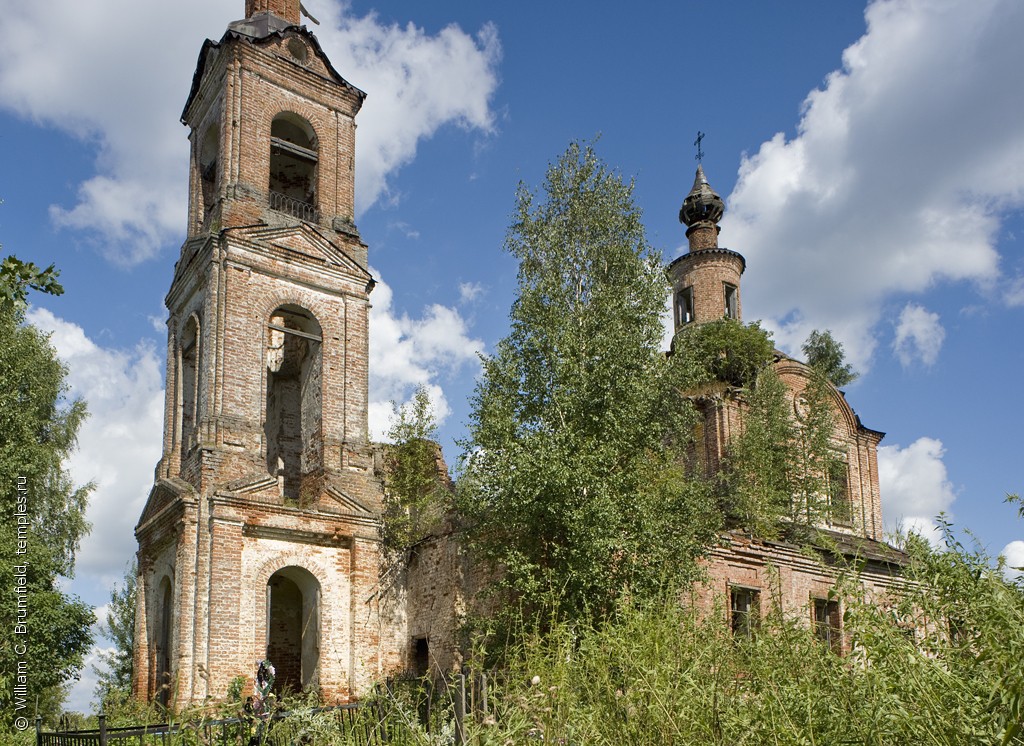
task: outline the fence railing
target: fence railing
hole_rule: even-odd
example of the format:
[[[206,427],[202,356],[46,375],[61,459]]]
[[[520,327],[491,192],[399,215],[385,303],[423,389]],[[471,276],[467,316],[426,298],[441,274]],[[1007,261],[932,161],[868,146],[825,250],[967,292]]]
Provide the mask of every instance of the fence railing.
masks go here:
[[[98,715],[98,728],[90,729],[43,732],[40,718],[36,723],[36,746],[126,746],[130,744],[141,746],[177,746],[186,744],[247,745],[254,743],[264,746],[289,746],[305,735],[303,719],[290,711],[278,711],[264,718],[248,716],[176,723],[151,724],[125,727],[107,727],[105,715]],[[358,703],[306,710],[303,714],[325,714],[330,720],[332,735],[344,738],[355,746],[381,746],[385,744],[403,744],[402,740],[393,738],[383,719],[378,717],[372,708],[362,708]]]
[[[308,202],[291,197],[275,191],[271,191],[269,197],[269,205],[271,209],[288,214],[301,220],[313,222],[319,222],[319,212],[316,207]]]
[[[461,746],[466,743],[466,719],[488,715],[488,688],[493,675],[456,673],[433,677],[424,677],[410,673],[389,677],[375,696],[365,702],[292,711],[280,710],[261,718],[256,715],[107,728],[105,715],[98,715],[98,727],[90,729],[59,728],[56,732],[43,732],[40,718],[36,722],[36,746],[189,746],[196,744],[223,746],[290,746],[295,743],[306,743],[310,736],[311,716],[318,715],[316,727],[322,732],[327,727],[332,738],[356,746],[403,746],[423,743],[423,733],[444,734],[449,742]]]

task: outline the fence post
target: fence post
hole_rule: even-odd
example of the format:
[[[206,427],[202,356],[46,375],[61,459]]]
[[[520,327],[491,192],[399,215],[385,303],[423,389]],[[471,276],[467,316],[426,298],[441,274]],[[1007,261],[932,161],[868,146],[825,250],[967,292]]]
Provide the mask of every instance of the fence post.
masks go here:
[[[480,706],[482,714],[486,717],[488,713],[488,678],[486,672],[482,672],[480,675]]]
[[[465,740],[464,723],[466,711],[466,677],[464,673],[460,671],[457,678],[457,686],[455,702],[455,725],[454,740],[455,746],[464,746]]]
[[[100,741],[100,746],[107,746],[106,715],[101,712],[98,716],[99,737]]]
[[[42,733],[41,728],[42,720],[41,716],[37,715],[35,719],[36,742],[37,746],[41,746],[42,740]]]

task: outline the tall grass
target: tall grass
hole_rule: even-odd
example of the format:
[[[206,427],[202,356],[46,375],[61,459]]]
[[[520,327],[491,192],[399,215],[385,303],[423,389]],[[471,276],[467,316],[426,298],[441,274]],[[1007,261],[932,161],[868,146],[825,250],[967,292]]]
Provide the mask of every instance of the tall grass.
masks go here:
[[[471,725],[472,744],[519,744],[542,738],[546,743],[655,745],[686,744],[1024,744],[1020,731],[1024,685],[1024,593],[997,574],[984,554],[966,552],[959,544],[939,553],[918,544],[912,547],[905,594],[886,607],[864,597],[856,572],[843,575],[834,591],[844,598],[844,630],[848,655],[838,656],[816,638],[804,622],[771,612],[751,638],[734,638],[720,613],[700,614],[682,606],[674,596],[647,606],[625,603],[602,625],[585,627],[564,620],[524,626],[520,641],[506,656],[508,675],[493,696],[495,714]],[[544,634],[528,631],[543,626]]]

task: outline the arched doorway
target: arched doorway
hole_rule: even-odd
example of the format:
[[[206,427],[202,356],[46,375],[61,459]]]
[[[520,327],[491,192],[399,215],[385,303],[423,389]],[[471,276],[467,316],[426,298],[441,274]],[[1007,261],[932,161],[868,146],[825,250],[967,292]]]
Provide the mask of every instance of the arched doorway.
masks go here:
[[[160,604],[157,615],[158,622],[155,637],[155,688],[156,700],[165,707],[170,703],[172,684],[171,652],[173,619],[173,596],[171,583],[169,578],[165,576],[161,581],[159,592],[157,596]]]
[[[266,656],[276,668],[275,690],[278,694],[288,691],[296,692],[307,691],[318,686],[318,671],[320,644],[320,585],[314,576],[302,567],[290,566],[277,571],[270,578],[267,585],[267,635]]]

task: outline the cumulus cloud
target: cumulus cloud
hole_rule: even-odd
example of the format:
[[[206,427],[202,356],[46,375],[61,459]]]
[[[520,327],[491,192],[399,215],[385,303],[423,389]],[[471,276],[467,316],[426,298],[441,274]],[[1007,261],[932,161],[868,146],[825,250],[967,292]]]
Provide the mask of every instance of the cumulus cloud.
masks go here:
[[[78,186],[76,204],[50,206],[51,217],[57,225],[86,233],[108,260],[131,266],[156,255],[163,245],[178,238],[185,228],[188,145],[186,130],[178,123],[203,38],[219,39],[229,22],[242,14],[241,0],[178,0],[171,14],[161,5],[130,0],[48,0],[5,7],[5,43],[0,51],[0,105],[23,117],[56,128],[95,145],[95,173]],[[498,84],[496,69],[501,52],[496,29],[488,24],[473,36],[452,25],[433,36],[414,26],[384,25],[372,14],[359,18],[340,0],[309,0],[310,10],[325,22],[314,29],[331,59],[348,80],[371,94],[359,119],[361,126],[357,146],[357,211],[362,212],[388,192],[388,176],[414,158],[419,142],[448,123],[487,134],[494,127],[490,103]]]
[[[371,437],[380,440],[386,436],[392,411],[392,401],[400,405],[409,401],[417,386],[426,386],[438,423],[442,422],[451,412],[439,380],[467,365],[476,364],[485,343],[470,336],[467,325],[457,310],[437,304],[429,305],[418,319],[397,311],[392,307],[393,292],[385,282],[379,280],[373,292],[370,319],[370,389],[369,422]]]
[[[69,370],[68,380],[72,396],[84,398],[91,413],[79,432],[79,447],[66,464],[76,483],[95,482],[96,488],[90,499],[87,517],[94,527],[82,543],[75,563],[79,573],[91,575],[109,586],[123,577],[125,567],[135,553],[134,526],[141,514],[161,451],[164,399],[161,361],[154,347],[141,342],[130,350],[103,348],[85,335],[82,328],[38,307],[30,311],[27,320],[51,334],[51,342]]]
[[[889,298],[922,293],[939,282],[970,281],[983,285],[999,280],[999,268],[995,240],[1002,216],[1024,203],[1024,98],[1010,93],[1019,87],[1019,70],[1024,68],[1024,6],[1015,0],[875,0],[866,9],[867,32],[843,53],[842,65],[805,99],[795,138],[778,133],[742,162],[723,226],[723,244],[740,248],[758,272],[758,281],[745,288],[744,306],[770,322],[780,343],[793,351],[813,328],[830,327],[842,342],[856,368],[866,368],[875,349],[878,324]]]
[[[938,314],[929,311],[917,304],[908,303],[901,313],[896,326],[893,348],[902,365],[907,368],[916,358],[926,365],[932,366],[936,361],[945,337],[945,331],[940,322]]]
[[[945,453],[942,441],[923,436],[905,448],[896,445],[881,447],[878,452],[879,474],[884,523],[887,531],[902,530],[921,534],[937,545],[941,539],[935,519],[939,513],[948,513],[956,497],[953,485],[948,479],[943,457]]]
[[[360,128],[357,140],[356,206],[359,213],[381,198],[396,200],[388,187],[388,176],[414,158],[418,142],[448,124],[489,134],[495,125],[490,103],[498,84],[497,67],[501,57],[501,47],[496,26],[487,23],[473,37],[455,25],[449,25],[433,36],[413,25],[382,24],[373,12],[360,18],[351,14],[348,3],[310,1],[310,9],[324,24],[315,30],[336,66],[349,81],[370,93],[359,116]]]
[[[1005,558],[1006,562],[1004,573],[1008,580],[1015,580],[1024,577],[1024,541],[1018,540],[1009,543],[1001,550],[1000,555]]]

